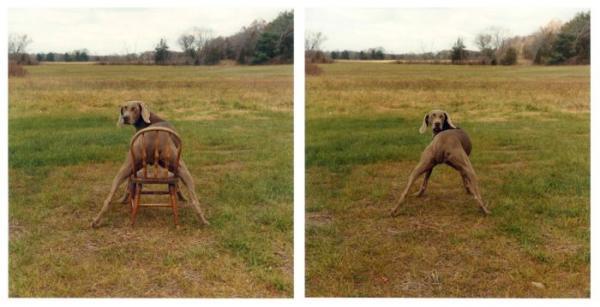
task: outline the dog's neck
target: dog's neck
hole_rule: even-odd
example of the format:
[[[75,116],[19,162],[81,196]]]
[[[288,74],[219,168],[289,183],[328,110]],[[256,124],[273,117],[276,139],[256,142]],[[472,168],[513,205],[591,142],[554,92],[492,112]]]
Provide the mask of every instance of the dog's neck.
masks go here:
[[[432,130],[432,138],[436,136],[438,134],[444,131],[449,130],[456,129],[460,129],[457,127],[458,128],[447,127],[443,129],[436,132],[437,131]]]
[[[147,123],[143,120],[141,116],[140,117],[135,123],[134,126],[136,129],[136,131],[138,131],[147,127],[153,124],[160,122],[164,122],[164,120],[155,114],[151,112],[150,113],[150,123]]]

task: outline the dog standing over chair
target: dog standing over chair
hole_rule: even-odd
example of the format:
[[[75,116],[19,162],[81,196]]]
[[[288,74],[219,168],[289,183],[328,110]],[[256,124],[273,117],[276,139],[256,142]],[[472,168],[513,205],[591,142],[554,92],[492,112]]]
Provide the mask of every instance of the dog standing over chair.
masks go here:
[[[117,125],[122,126],[126,124],[132,125],[136,128],[136,132],[148,127],[163,127],[174,131],[174,127],[169,123],[150,111],[142,101],[130,101],[121,107]],[[108,209],[111,201],[118,187],[129,178],[134,169],[134,164],[139,164],[141,161],[132,161],[132,155],[128,153],[124,163],[113,180],[109,194],[103,204],[102,208],[91,224],[92,227],[98,227],[101,218]],[[195,185],[190,172],[182,159],[181,159],[175,175],[179,177],[188,190],[192,204],[202,223],[206,225],[209,224],[204,215],[195,192]],[[132,144],[133,147],[141,152],[142,148],[137,148],[134,146],[148,146],[155,143],[150,140],[146,142]],[[121,200],[130,198],[127,193],[121,199]],[[138,155],[135,160],[142,156]],[[142,149],[152,151],[147,148]],[[179,194],[180,199],[183,196]]]
[[[468,135],[464,131],[453,124],[448,113],[440,110],[433,110],[425,115],[423,121],[422,125],[419,130],[421,134],[425,133],[428,127],[432,127],[433,139],[430,144],[426,147],[421,156],[420,161],[410,174],[407,185],[401,195],[397,205],[391,212],[391,216],[398,216],[402,204],[405,200],[409,190],[415,180],[423,174],[425,174],[423,182],[419,190],[415,195],[419,197],[423,195],[427,187],[428,181],[434,167],[439,164],[444,163],[455,169],[461,174],[465,188],[467,193],[473,195],[483,213],[489,214],[490,212],[483,203],[480,193],[475,172],[469,158],[472,149],[471,142]]]

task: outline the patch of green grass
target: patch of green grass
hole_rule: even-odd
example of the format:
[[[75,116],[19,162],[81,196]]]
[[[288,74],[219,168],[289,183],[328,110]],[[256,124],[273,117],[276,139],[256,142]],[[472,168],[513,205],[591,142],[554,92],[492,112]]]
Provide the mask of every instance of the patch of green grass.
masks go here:
[[[10,79],[9,124],[9,212],[10,222],[9,289],[11,297],[289,297],[292,293],[292,114],[292,66],[232,67],[173,67],[65,65],[32,66],[27,77]],[[129,225],[129,213],[126,206],[114,203],[104,218],[100,229],[92,230],[88,226],[108,193],[112,180],[126,156],[129,141],[134,131],[131,126],[120,129],[115,126],[119,103],[134,99],[145,100],[152,111],[174,124],[183,139],[183,157],[195,180],[197,193],[211,226],[202,227],[188,204],[180,204],[180,228],[174,229],[171,210],[153,209],[140,210],[135,228]]]
[[[324,74],[307,77],[307,142],[306,147],[307,217],[306,238],[307,294],[311,296],[498,297],[589,297],[590,281],[590,222],[589,67],[505,67],[377,64],[373,63],[337,63],[322,66]],[[455,122],[470,135],[473,145],[471,160],[479,179],[483,199],[492,212],[491,216],[482,217],[473,198],[465,194],[459,174],[448,166],[439,166],[434,169],[425,197],[419,198],[409,196],[398,218],[390,218],[387,212],[394,207],[408,176],[432,136],[417,133],[425,112],[438,108],[448,111]],[[534,288],[530,282],[543,282],[545,289]],[[410,192],[416,192],[420,179]]]
[[[424,140],[417,135],[410,133],[410,128],[406,120],[399,118],[378,116],[374,118],[347,117],[330,119],[317,119],[313,121],[308,121],[307,130],[306,167],[319,166],[325,166],[332,170],[340,170],[347,166],[358,164],[366,164],[410,156],[414,149],[423,146]],[[404,131],[399,131],[399,127],[404,127]]]

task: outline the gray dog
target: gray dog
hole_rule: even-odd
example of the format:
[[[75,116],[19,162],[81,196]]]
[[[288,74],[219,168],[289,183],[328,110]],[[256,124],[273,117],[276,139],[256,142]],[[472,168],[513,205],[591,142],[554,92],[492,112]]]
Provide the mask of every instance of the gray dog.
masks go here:
[[[425,133],[428,127],[432,127],[433,137],[432,142],[426,147],[421,156],[420,161],[411,173],[409,177],[407,185],[402,194],[395,209],[391,213],[392,216],[397,216],[402,203],[405,201],[408,191],[414,182],[420,175],[425,174],[424,179],[419,191],[414,195],[422,197],[427,187],[428,181],[434,167],[439,164],[444,163],[450,166],[460,172],[467,193],[473,195],[479,205],[481,210],[486,214],[490,213],[483,203],[480,193],[475,172],[469,159],[469,155],[471,151],[471,142],[467,134],[461,129],[456,127],[452,122],[448,113],[440,110],[433,110],[425,115],[422,125],[419,131],[421,134]]]
[[[122,126],[126,124],[133,125],[137,131],[150,126],[163,127],[174,130],[174,127],[169,123],[148,110],[144,103],[140,101],[130,101],[121,107],[117,125]],[[102,216],[108,209],[111,201],[118,187],[129,178],[132,172],[134,163],[141,163],[138,161],[131,161],[131,156],[128,152],[126,156],[126,160],[113,180],[110,192],[108,196],[105,200],[102,209],[94,219],[91,225],[93,227],[97,227]],[[176,174],[187,188],[191,198],[192,204],[202,223],[209,224],[205,218],[200,206],[198,199],[195,192],[195,185],[191,175],[183,160],[181,160]],[[154,144],[154,142],[146,141],[145,144]],[[127,193],[121,200],[127,199]],[[140,146],[138,142],[134,146]],[[141,152],[141,147],[137,149]],[[164,142],[160,144],[168,144]],[[140,155],[135,156],[140,158]]]

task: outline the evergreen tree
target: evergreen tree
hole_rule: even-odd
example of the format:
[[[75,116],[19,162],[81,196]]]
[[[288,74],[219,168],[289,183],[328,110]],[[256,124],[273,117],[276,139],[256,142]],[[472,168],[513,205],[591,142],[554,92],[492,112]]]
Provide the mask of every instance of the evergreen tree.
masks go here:
[[[155,47],[154,60],[156,64],[167,64],[168,59],[170,54],[169,53],[169,47],[167,44],[166,40],[162,37],[159,42]]]
[[[452,63],[460,63],[465,60],[466,60],[467,57],[466,52],[466,47],[463,42],[462,38],[458,38],[453,47],[452,48],[451,59]]]

